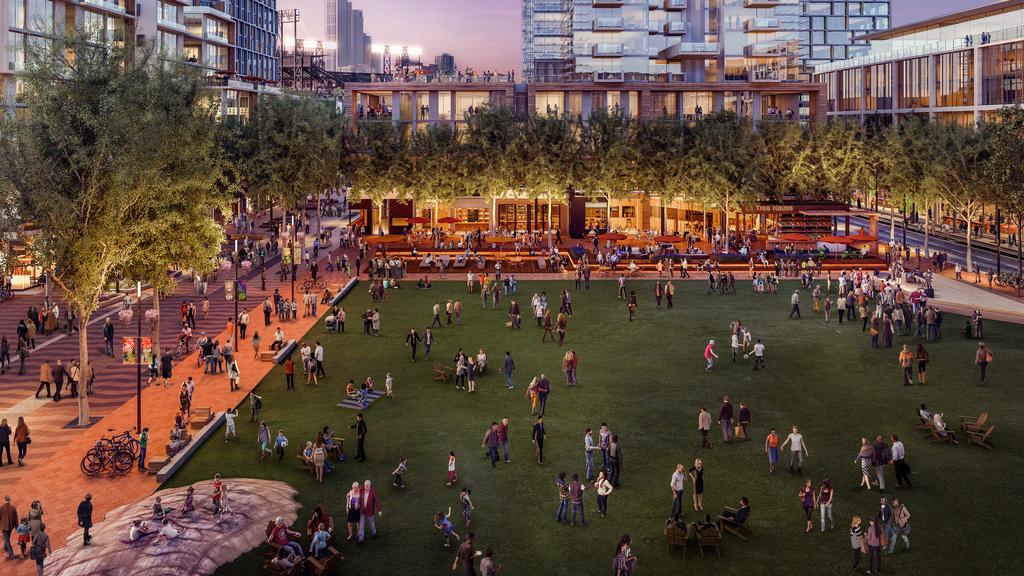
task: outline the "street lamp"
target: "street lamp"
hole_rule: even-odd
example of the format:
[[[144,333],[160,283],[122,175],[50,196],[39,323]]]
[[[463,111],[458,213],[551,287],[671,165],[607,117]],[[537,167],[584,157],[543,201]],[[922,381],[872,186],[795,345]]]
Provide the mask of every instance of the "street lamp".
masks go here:
[[[239,291],[238,273],[239,261],[238,239],[235,239],[234,246],[234,252],[232,258],[233,259],[234,279],[233,291],[232,291],[234,303],[234,314],[233,318],[234,332],[232,343],[236,353],[239,345],[239,332],[238,321],[239,313],[238,309]]]
[[[137,419],[136,432],[141,433],[142,428],[141,423],[142,401],[142,370],[141,366],[142,358],[141,354],[142,350],[142,317],[143,315],[141,297],[142,283],[138,280],[136,289],[137,303],[137,335],[135,355],[137,370]],[[154,285],[154,290],[158,289]]]
[[[295,303],[295,286],[297,267],[295,256],[295,244],[297,240],[297,235],[295,217],[294,212],[291,215],[291,224],[292,238],[290,243],[291,287],[291,301]]]

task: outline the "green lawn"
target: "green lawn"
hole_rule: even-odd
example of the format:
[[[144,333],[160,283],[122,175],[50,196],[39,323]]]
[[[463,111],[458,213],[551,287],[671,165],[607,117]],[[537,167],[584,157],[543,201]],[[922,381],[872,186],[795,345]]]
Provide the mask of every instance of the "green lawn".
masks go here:
[[[450,506],[460,535],[458,489],[444,486],[448,450],[458,452],[461,484],[472,488],[477,547],[491,546],[508,574],[607,574],[617,537],[631,533],[641,574],[665,574],[695,569],[717,574],[840,574],[849,571],[850,551],[847,529],[852,514],[871,515],[877,508],[877,492],[856,489],[860,476],[854,460],[861,436],[897,433],[905,440],[915,488],[899,492],[912,514],[912,553],[883,557],[883,571],[906,574],[989,574],[1010,572],[1017,513],[1024,501],[1015,483],[1024,455],[1018,367],[1024,359],[1024,329],[987,321],[986,332],[995,356],[988,387],[977,387],[972,342],[958,336],[964,319],[947,315],[941,341],[930,345],[929,386],[902,387],[897,348],[873,350],[859,325],[826,324],[810,311],[808,292],[803,321],[787,321],[790,283],[776,295],[754,295],[743,281],[738,295],[705,296],[703,282],[678,282],[675,310],[655,309],[651,282],[632,282],[640,295],[640,320],[629,323],[613,282],[596,282],[590,291],[576,292],[566,345],[579,353],[579,388],[567,389],[560,371],[563,348],[540,342],[540,331],[526,322],[522,331],[507,330],[504,311],[481,309],[478,295],[466,295],[463,283],[439,283],[431,290],[401,289],[381,305],[382,336],[365,337],[357,315],[369,305],[365,282],[344,302],[351,321],[344,335],[310,334],[326,343],[328,379],[317,389],[298,383],[296,392],[285,391],[279,366],[259,387],[270,427],[284,429],[292,443],[285,461],[258,462],[254,426],[248,422],[248,402],[240,408],[239,444],[210,441],[168,484],[176,487],[220,474],[283,480],[298,488],[303,507],[297,529],[303,530],[310,509],[324,500],[343,531],[343,497],[352,481],[370,478],[377,485],[384,509],[380,538],[360,546],[343,542],[344,574],[447,574],[455,552],[442,548],[431,515]],[[661,528],[672,504],[668,482],[677,461],[691,466],[696,455],[705,460],[705,508],[713,513],[747,495],[751,501],[753,538],[745,543],[727,535],[720,560],[682,559],[682,549],[666,549]],[[385,371],[394,374],[397,399],[377,401],[366,413],[368,462],[342,464],[322,487],[297,468],[294,452],[327,423],[349,438],[354,412],[336,407],[347,379],[372,375],[382,388]],[[518,367],[515,390],[509,393],[494,370],[479,380],[475,396],[432,381],[429,361],[410,362],[403,338],[412,325],[421,330],[431,321],[430,306],[451,297],[467,297],[463,327],[437,329],[433,354],[448,364],[459,346],[474,351],[482,345],[496,369],[505,350],[511,351]],[[583,431],[604,421],[619,435],[623,453],[622,484],[609,498],[609,518],[598,517],[593,489],[585,497],[590,527],[570,528],[555,524],[557,472],[584,473]],[[806,534],[797,493],[802,480],[785,469],[770,477],[761,445],[769,427],[785,430],[794,423],[802,428],[811,455],[803,471],[817,486],[826,477],[837,487],[835,532]],[[996,427],[994,452],[967,445],[931,445],[914,429],[912,406],[922,402],[945,413],[952,428],[960,415],[988,411]],[[716,415],[723,393],[752,407],[752,441],[721,445],[715,429],[713,450],[698,450],[697,413],[702,402]],[[532,421],[523,391],[531,376],[544,371],[554,384],[548,406],[545,465],[535,465],[529,438]],[[766,372],[752,372],[750,363],[728,364],[729,321],[739,317],[768,347]],[[479,445],[487,424],[511,416],[512,462],[492,470]],[[557,293],[570,282],[521,282],[518,295],[527,316],[530,294],[544,289],[557,310]],[[258,574],[264,546],[221,570],[222,574]],[[702,349],[708,337],[716,338],[722,361],[710,375],[704,373]],[[408,489],[392,489],[389,475],[402,455],[409,457]]]

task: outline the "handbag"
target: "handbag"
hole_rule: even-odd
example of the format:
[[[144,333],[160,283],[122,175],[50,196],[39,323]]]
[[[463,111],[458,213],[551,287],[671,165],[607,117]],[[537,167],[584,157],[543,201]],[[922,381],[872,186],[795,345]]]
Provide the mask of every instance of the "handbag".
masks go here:
[[[27,445],[31,444],[32,440],[30,436],[26,436],[25,441],[24,443]]]
[[[867,553],[868,549],[867,539],[866,538],[862,538],[860,542],[860,549],[861,553]]]
[[[736,438],[744,438],[743,429],[741,425],[737,424],[734,429],[734,434]]]

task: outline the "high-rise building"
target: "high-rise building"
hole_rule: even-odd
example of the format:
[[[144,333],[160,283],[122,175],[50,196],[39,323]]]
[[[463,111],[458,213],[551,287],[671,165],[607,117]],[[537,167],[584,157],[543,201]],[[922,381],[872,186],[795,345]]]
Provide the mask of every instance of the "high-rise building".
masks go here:
[[[277,40],[279,32],[276,0],[233,0],[229,3],[231,15],[235,21],[236,73],[242,76],[263,80],[280,81],[280,64],[277,55]]]
[[[371,39],[364,31],[364,18],[362,10],[353,9],[351,0],[324,0],[324,12],[325,18],[324,37],[330,47],[325,54],[325,67],[329,70],[358,71],[362,72],[371,71],[373,58],[370,50]]]
[[[447,75],[451,75],[455,73],[455,60],[454,56],[448,53],[441,53],[435,57],[435,66],[439,74]]]
[[[523,0],[523,68],[527,80],[542,81],[586,80],[607,81],[681,81],[704,82],[741,81],[794,81],[807,79],[813,64],[845,58],[864,49],[856,36],[888,27],[889,1],[811,0]]]

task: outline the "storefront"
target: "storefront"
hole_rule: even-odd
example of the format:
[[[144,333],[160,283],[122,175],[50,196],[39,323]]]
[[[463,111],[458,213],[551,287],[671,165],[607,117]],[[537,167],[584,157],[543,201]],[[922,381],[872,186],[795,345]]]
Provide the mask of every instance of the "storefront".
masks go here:
[[[548,201],[542,200],[516,199],[518,200],[498,200],[497,205],[497,229],[501,231],[545,231],[552,227],[563,231],[563,213],[565,206],[560,203],[552,203],[550,226],[548,219]]]

